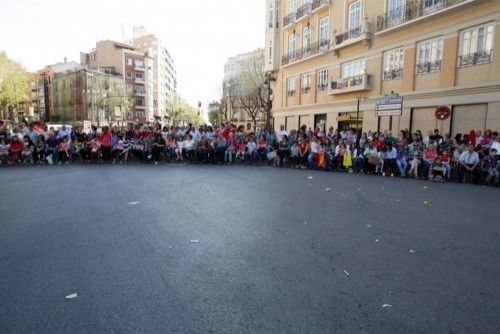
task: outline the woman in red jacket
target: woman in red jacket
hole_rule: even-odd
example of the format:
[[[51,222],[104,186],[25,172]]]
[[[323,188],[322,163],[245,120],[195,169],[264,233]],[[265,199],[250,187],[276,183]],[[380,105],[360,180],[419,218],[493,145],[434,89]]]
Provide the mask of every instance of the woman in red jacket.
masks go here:
[[[112,136],[108,126],[106,126],[102,128],[102,133],[100,139],[101,145],[101,149],[102,157],[104,162],[109,162],[110,160],[111,144]]]

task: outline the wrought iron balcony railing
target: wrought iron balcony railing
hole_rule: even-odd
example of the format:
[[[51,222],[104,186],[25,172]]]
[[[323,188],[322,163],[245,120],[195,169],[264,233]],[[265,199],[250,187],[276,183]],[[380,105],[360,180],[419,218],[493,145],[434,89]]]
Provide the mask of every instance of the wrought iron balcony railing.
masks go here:
[[[491,50],[485,50],[465,55],[462,55],[458,57],[458,67],[468,67],[470,66],[482,64],[489,63],[492,61],[492,51],[494,50],[489,49]]]
[[[465,2],[470,2],[470,0],[440,0],[436,1],[432,0],[412,0],[406,2],[401,6],[378,16],[377,21],[377,32],[379,32],[422,17],[436,12]]]
[[[360,24],[346,31],[342,32],[334,32],[334,43],[333,48],[338,49],[350,44],[358,42],[364,40],[362,41],[368,42],[371,38],[371,27],[370,23],[367,17],[360,22]]]
[[[325,5],[327,5],[331,4],[331,0],[313,0],[312,2],[306,3],[295,11],[290,13],[283,18],[283,27],[285,27],[291,24],[305,16],[310,14],[317,9]]]
[[[288,90],[287,92],[287,96],[290,97],[291,97],[295,95],[295,90]]]
[[[401,68],[397,69],[395,69],[383,72],[383,79],[384,81],[393,80],[401,78],[403,73],[403,69]]]
[[[327,51],[329,43],[329,39],[325,39],[318,42],[312,43],[308,46],[305,47],[286,54],[282,58],[282,65],[287,65],[301,60],[312,56],[320,53],[321,52]]]
[[[437,60],[437,61],[421,63],[422,64],[417,64],[416,69],[416,74],[419,75],[425,74],[438,72],[441,71],[442,64],[442,60]]]
[[[369,82],[370,76],[365,73],[360,75],[339,79],[331,81],[330,90],[330,94],[334,95],[358,91],[369,90],[370,88]]]

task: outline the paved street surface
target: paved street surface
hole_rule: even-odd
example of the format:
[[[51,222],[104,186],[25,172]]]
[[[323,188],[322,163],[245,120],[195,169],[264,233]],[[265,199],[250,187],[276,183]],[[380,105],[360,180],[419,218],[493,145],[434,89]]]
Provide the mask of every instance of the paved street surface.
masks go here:
[[[500,333],[500,256],[499,189],[468,185],[431,183],[387,178],[269,168],[194,166],[79,166],[0,169],[0,333],[7,333],[282,333]],[[73,299],[64,298],[73,293],[78,295]]]

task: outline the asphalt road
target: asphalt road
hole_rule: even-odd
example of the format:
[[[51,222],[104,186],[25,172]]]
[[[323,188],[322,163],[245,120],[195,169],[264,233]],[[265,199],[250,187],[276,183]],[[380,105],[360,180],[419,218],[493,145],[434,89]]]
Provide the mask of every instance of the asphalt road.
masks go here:
[[[500,260],[499,189],[471,185],[441,184],[377,177],[268,168],[205,166],[85,166],[0,168],[0,333],[405,333],[500,333]],[[64,297],[77,292],[73,300]]]

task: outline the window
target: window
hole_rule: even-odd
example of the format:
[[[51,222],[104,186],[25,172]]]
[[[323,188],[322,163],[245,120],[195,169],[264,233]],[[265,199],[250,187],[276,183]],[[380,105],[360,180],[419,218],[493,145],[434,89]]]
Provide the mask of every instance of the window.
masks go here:
[[[144,78],[143,74],[141,73],[136,73],[135,75],[136,79],[143,80]]]
[[[304,12],[306,13],[310,13],[312,9],[312,0],[304,0]]]
[[[297,0],[289,0],[288,14],[289,13],[295,20],[297,8]]]
[[[135,85],[135,87],[134,88],[136,93],[140,93],[144,94],[145,91],[143,86],[141,85]]]
[[[417,75],[420,74],[424,74],[434,72],[439,72],[441,69],[441,65],[443,53],[443,40],[441,37],[435,39],[424,41],[419,43],[417,47],[417,67],[416,71]]]
[[[133,59],[131,58],[127,58],[127,65],[129,66],[133,66]]]
[[[288,46],[288,51],[290,59],[293,60],[295,59],[296,39],[296,35],[293,33],[289,35]]]
[[[404,60],[404,51],[401,47],[400,49],[396,49],[385,52],[383,58],[384,63],[383,66],[383,80],[391,80],[400,78],[402,76]]]
[[[431,12],[435,10],[440,9],[443,5],[443,0],[424,0],[424,12]]]
[[[311,78],[310,74],[303,74],[301,78],[301,90],[302,94],[307,94],[310,92],[311,88]]]
[[[405,10],[405,0],[388,0],[388,22],[390,26],[396,25],[403,22]]]
[[[493,37],[493,25],[489,24],[464,30],[460,34],[460,43],[459,50],[458,67],[472,66],[472,65],[488,63],[492,61]]]
[[[133,113],[129,111],[127,113],[127,117],[133,117]]]
[[[360,76],[365,73],[365,70],[366,62],[363,58],[363,60],[357,60],[352,62],[346,63],[342,65],[342,78],[345,79]]]
[[[319,40],[320,48],[323,48],[328,47],[329,43],[329,17],[324,17],[326,18],[321,19],[319,23]]]
[[[269,9],[268,16],[268,27],[269,29],[273,28],[274,24],[274,8],[272,5]]]
[[[268,54],[268,63],[271,64],[272,64],[272,41],[269,41]]]
[[[328,69],[317,70],[317,87],[318,91],[325,91],[328,87]]]
[[[136,61],[135,59],[135,67],[142,68],[146,67],[144,65],[144,61],[142,60],[137,59]]]
[[[287,80],[287,95],[290,97],[294,95],[295,95],[295,78],[290,78],[288,79]]]
[[[349,5],[349,13],[348,30],[352,31],[351,30],[359,28],[361,21],[361,0],[359,0]]]
[[[144,100],[142,99],[136,99],[136,106],[143,106],[144,104]]]
[[[304,56],[308,56],[310,54],[311,50],[311,28],[312,27],[308,26],[304,28],[303,29],[302,44],[303,50],[303,54]]]

